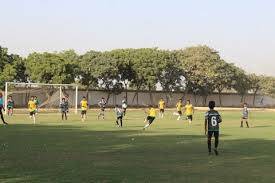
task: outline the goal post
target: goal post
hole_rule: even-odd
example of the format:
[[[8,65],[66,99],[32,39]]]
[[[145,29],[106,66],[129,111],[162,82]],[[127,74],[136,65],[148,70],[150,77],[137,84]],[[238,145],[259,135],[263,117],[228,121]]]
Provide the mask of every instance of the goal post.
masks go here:
[[[32,96],[37,96],[42,100],[41,107],[42,108],[58,108],[61,101],[63,97],[68,97],[69,104],[76,114],[77,114],[78,108],[78,85],[76,84],[58,84],[36,83],[32,83],[10,82],[6,82],[5,85],[4,102],[5,114],[7,114],[8,97],[11,96],[18,100],[19,101],[15,101],[15,104],[17,104],[22,107],[27,105],[27,100]]]

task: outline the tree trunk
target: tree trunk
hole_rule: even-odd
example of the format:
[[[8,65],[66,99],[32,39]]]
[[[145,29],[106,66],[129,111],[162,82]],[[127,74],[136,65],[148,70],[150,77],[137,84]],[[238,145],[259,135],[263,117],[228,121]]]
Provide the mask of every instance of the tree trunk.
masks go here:
[[[154,104],[153,103],[152,92],[150,84],[149,86],[149,93],[150,101],[150,105]]]
[[[222,106],[222,100],[221,95],[221,91],[220,90],[218,91],[219,97],[219,102],[221,108]]]
[[[206,106],[208,96],[206,95],[204,96],[203,97],[203,105]]]
[[[256,97],[258,90],[255,90],[254,94],[253,95],[253,107],[255,107],[255,103]]]
[[[195,105],[197,106],[198,105],[197,96],[198,95],[194,94]]]

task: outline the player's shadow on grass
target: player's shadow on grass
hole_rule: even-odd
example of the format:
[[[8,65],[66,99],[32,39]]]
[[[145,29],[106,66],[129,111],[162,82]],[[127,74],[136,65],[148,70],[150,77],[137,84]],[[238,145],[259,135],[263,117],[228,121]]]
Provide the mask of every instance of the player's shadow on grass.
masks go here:
[[[11,125],[9,126],[0,128],[0,159],[1,163],[0,170],[0,181],[13,182],[132,182],[236,182],[244,177],[249,178],[251,182],[262,182],[253,175],[251,175],[248,170],[252,167],[256,175],[266,182],[272,182],[274,178],[272,167],[274,167],[275,142],[270,140],[258,139],[230,139],[230,136],[221,136],[220,153],[220,157],[208,156],[207,150],[206,139],[205,135],[156,134],[151,131],[124,130],[102,131],[94,131],[81,127],[65,125],[61,126],[25,125]],[[216,179],[217,174],[222,179]]]

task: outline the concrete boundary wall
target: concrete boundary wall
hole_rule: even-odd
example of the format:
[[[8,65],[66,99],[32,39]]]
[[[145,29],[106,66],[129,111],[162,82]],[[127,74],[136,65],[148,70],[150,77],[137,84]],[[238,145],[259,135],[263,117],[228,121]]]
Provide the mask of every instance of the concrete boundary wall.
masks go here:
[[[79,90],[78,95],[78,101],[82,100],[81,99],[83,95],[88,97],[88,101],[91,106],[96,106],[100,99],[103,97],[108,100],[108,106],[120,105],[123,98],[127,95],[128,106],[139,107],[145,107],[151,104],[157,105],[160,98],[162,98],[165,100],[168,107],[174,107],[178,99],[181,98],[185,101],[189,99],[196,106],[205,106],[204,98],[201,96],[196,96],[191,94],[187,94],[179,92],[163,92],[157,91],[153,92],[139,91],[140,92],[133,91],[123,92],[119,94],[109,93],[105,91],[95,90],[90,90],[87,95],[87,91]],[[222,107],[240,107],[241,101],[241,97],[237,94],[232,93],[228,94],[226,93],[221,95],[222,101]],[[275,99],[268,96],[257,95],[255,101],[255,107],[261,107],[268,108],[275,107]],[[27,105],[28,98],[31,94],[27,95],[22,93],[8,93],[12,95],[15,101],[16,107],[26,107]],[[44,107],[58,107],[59,103],[59,97],[52,97],[55,99],[49,99],[47,94],[43,93],[35,93],[41,101],[48,101],[52,104],[49,106]],[[75,98],[75,90],[69,90],[65,93],[69,95],[69,103],[74,106]],[[219,105],[219,94],[212,94],[206,98],[206,103],[211,100],[216,101],[218,107]],[[245,95],[245,100],[251,108],[253,105],[253,95]]]

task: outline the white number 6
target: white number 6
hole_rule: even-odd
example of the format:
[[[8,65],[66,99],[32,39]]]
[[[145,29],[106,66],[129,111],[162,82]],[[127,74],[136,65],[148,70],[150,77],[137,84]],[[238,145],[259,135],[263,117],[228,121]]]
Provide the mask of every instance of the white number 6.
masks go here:
[[[212,126],[215,126],[213,127],[217,126],[218,123],[217,120],[216,116],[213,116],[211,119],[211,122]]]

